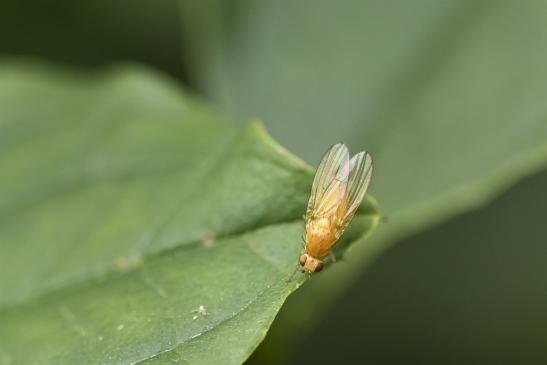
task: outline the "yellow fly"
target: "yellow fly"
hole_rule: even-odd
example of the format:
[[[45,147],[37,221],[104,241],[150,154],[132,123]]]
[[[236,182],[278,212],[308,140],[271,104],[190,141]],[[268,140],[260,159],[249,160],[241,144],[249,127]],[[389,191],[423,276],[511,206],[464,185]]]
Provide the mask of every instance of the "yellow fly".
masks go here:
[[[306,233],[305,238],[305,253],[300,256],[299,263],[307,272],[319,272],[323,267],[323,258],[340,237],[352,219],[366,192],[371,179],[373,166],[372,159],[369,153],[365,151],[359,152],[350,159],[348,149],[345,145],[340,143],[332,146],[328,149],[319,165],[314,178],[305,218]]]

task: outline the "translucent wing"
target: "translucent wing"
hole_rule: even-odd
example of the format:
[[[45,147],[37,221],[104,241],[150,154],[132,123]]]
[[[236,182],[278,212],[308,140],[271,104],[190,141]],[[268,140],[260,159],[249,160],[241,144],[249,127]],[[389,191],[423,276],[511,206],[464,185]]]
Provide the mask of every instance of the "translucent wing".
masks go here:
[[[323,157],[319,165],[314,178],[306,215],[306,222],[312,217],[319,217],[328,215],[335,212],[340,202],[345,196],[348,182],[350,168],[349,161],[349,153],[347,147],[343,144],[337,144],[329,148]]]
[[[371,179],[373,167],[372,158],[368,152],[364,151],[353,156],[350,161],[350,170],[347,191],[343,204],[341,204],[337,213],[341,222],[340,235],[350,222],[363,199],[368,188]]]

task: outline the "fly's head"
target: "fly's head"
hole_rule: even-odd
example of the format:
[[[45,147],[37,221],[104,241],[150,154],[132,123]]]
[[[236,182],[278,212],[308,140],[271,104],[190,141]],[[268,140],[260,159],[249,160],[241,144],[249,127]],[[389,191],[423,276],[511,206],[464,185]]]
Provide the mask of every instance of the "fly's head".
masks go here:
[[[318,272],[322,270],[324,265],[322,260],[321,260],[314,258],[307,254],[302,254],[299,259],[299,263],[305,271],[312,272]]]

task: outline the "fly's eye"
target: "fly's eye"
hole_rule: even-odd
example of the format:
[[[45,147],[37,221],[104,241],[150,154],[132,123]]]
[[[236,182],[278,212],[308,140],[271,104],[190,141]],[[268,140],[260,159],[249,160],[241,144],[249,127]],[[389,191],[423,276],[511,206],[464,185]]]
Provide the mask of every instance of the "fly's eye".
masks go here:
[[[305,255],[301,255],[299,259],[299,264],[302,266],[304,266],[307,260],[307,256]]]
[[[315,272],[320,272],[323,268],[323,262],[319,262],[316,267]]]

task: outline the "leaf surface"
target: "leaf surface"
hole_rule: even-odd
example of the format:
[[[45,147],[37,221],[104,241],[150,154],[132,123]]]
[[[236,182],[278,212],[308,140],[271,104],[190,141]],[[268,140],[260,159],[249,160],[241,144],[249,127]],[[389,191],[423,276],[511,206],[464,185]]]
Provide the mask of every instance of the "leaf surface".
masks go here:
[[[0,65],[0,238],[0,363],[68,364],[83,363],[125,364],[178,362],[195,364],[242,363],[260,342],[286,297],[306,280],[301,274],[287,284],[301,249],[302,219],[314,170],[273,142],[257,121],[242,129],[233,128],[225,119],[149,70],[123,66],[91,77],[38,65],[15,66],[11,61]],[[378,221],[374,201],[369,197],[338,250],[370,232]]]
[[[339,265],[299,293],[283,318],[286,325],[273,332],[272,359],[289,347],[303,332],[363,270],[371,260],[400,238],[435,225],[461,212],[481,206],[525,176],[545,167],[547,159],[547,73],[544,66],[547,62],[547,43],[543,41],[547,30],[547,4],[540,1],[431,1],[343,1],[334,5],[327,0],[294,2],[290,1],[220,2],[194,7],[192,1],[180,1],[186,44],[194,46],[192,69],[195,81],[225,109],[241,115],[256,115],[264,119],[274,137],[309,161],[316,161],[323,144],[344,141],[353,150],[369,149],[376,167],[370,190],[382,203],[382,211],[389,219],[367,245],[357,245],[346,265]],[[319,306],[315,300],[320,294],[322,299]],[[207,40],[203,42],[190,42],[194,39]]]

